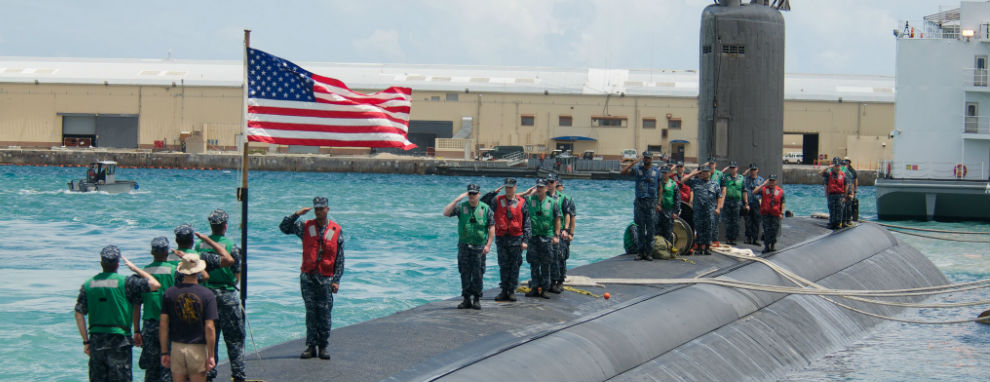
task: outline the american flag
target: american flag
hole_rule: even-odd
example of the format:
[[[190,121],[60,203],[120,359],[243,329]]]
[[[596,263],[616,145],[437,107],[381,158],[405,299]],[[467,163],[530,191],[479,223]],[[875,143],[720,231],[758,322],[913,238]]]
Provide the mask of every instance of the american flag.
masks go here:
[[[359,147],[398,147],[406,150],[417,147],[407,139],[409,115],[411,108],[411,88],[393,87],[371,94],[362,94],[351,90],[341,81],[311,73],[289,61],[256,49],[248,48],[248,89],[247,134],[249,141],[291,145]]]

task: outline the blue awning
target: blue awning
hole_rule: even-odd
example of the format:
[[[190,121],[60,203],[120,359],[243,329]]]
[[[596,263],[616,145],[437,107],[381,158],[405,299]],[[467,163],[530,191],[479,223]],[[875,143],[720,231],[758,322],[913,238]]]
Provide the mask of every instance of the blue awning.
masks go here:
[[[687,144],[691,143],[687,140],[684,140],[679,139],[670,141],[672,143],[681,143]]]
[[[560,137],[556,137],[552,138],[552,140],[561,141],[596,141],[596,139],[595,138],[579,136],[558,136]]]

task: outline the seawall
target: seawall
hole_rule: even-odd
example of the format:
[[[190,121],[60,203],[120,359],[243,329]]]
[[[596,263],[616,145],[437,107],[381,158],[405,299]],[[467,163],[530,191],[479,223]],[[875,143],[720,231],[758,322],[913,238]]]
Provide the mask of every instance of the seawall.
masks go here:
[[[493,162],[480,162],[428,157],[409,157],[390,155],[381,155],[374,157],[352,156],[331,156],[316,154],[296,154],[261,153],[249,155],[250,170],[306,172],[338,172],[458,175],[505,176],[535,176],[536,170],[527,171],[523,168],[512,168]],[[242,154],[237,153],[218,153],[196,154],[173,152],[157,152],[125,150],[49,149],[24,149],[9,148],[0,150],[0,164],[63,166],[84,166],[99,160],[114,160],[122,167],[196,169],[219,169],[240,170]],[[784,167],[782,176],[786,184],[822,184],[816,166],[793,165]],[[872,170],[859,170],[859,185],[873,186],[875,182],[876,172]],[[566,178],[598,178],[590,173],[562,174]]]

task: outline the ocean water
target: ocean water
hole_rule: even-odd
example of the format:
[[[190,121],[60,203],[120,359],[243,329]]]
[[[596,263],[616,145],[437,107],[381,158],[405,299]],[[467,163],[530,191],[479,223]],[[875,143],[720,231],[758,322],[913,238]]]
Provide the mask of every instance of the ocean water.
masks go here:
[[[86,380],[87,365],[73,317],[73,307],[82,281],[99,272],[98,253],[103,246],[114,243],[139,267],[150,262],[149,243],[154,236],[172,237],[172,227],[188,222],[201,231],[209,231],[206,217],[213,208],[224,208],[231,214],[231,237],[239,243],[240,204],[233,195],[241,177],[237,171],[122,169],[117,176],[139,181],[140,189],[129,194],[67,193],[66,181],[83,176],[80,168],[0,166],[0,270],[6,276],[0,286],[0,380]],[[459,294],[456,260],[456,221],[440,215],[444,206],[473,180],[486,191],[498,186],[500,179],[404,175],[262,172],[250,173],[248,340],[248,351],[304,336],[304,313],[298,287],[299,238],[282,234],[277,227],[283,216],[310,205],[313,195],[329,196],[331,217],[342,225],[345,236],[346,270],[333,312],[335,327],[358,323]],[[865,338],[849,342],[848,346],[785,378],[789,380],[987,380],[990,375],[990,328],[984,325],[915,325],[890,322]],[[569,266],[579,266],[620,254],[623,229],[631,220],[632,195],[630,182],[568,180],[565,191],[577,199],[579,218]],[[986,244],[934,240],[900,235],[927,255],[954,283],[990,277],[990,253]],[[826,210],[821,186],[787,186],[787,207],[801,217]],[[906,316],[932,321],[973,317],[986,307],[907,312]],[[987,232],[990,225],[973,223],[914,223],[902,223],[931,228]],[[872,187],[861,188],[861,215],[876,219]],[[490,256],[485,277],[485,288],[497,286],[497,264]],[[986,298],[985,290],[942,297],[946,301]],[[144,379],[136,363],[139,348],[135,348],[134,380]]]

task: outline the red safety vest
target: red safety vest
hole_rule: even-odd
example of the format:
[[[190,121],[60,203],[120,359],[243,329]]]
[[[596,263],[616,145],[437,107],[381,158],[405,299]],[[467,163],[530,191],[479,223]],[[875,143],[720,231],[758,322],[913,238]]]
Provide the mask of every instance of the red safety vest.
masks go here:
[[[519,195],[515,195],[516,202],[515,206],[511,206],[507,197],[503,194],[498,196],[495,201],[494,215],[495,223],[495,232],[496,236],[521,236],[523,233],[523,207],[525,200]],[[508,219],[506,213],[511,208],[512,219]]]
[[[328,220],[328,225],[324,237],[319,237],[320,230],[315,219],[311,220],[307,220],[304,224],[303,247],[303,259],[301,269],[302,273],[310,273],[318,270],[321,275],[329,277],[334,275],[334,267],[337,254],[337,244],[341,229],[339,225],[332,221]],[[319,255],[322,248],[322,256]]]
[[[684,184],[679,178],[676,181],[677,185],[680,192],[680,198],[681,202],[686,203],[690,201],[691,189],[688,185]]]
[[[783,190],[777,186],[772,187],[774,188],[766,187],[763,188],[760,208],[760,215],[777,216],[781,216],[781,200],[783,196]]]
[[[845,190],[844,173],[840,171],[839,173],[835,174],[831,171],[829,171],[828,174],[827,194],[844,194]]]

